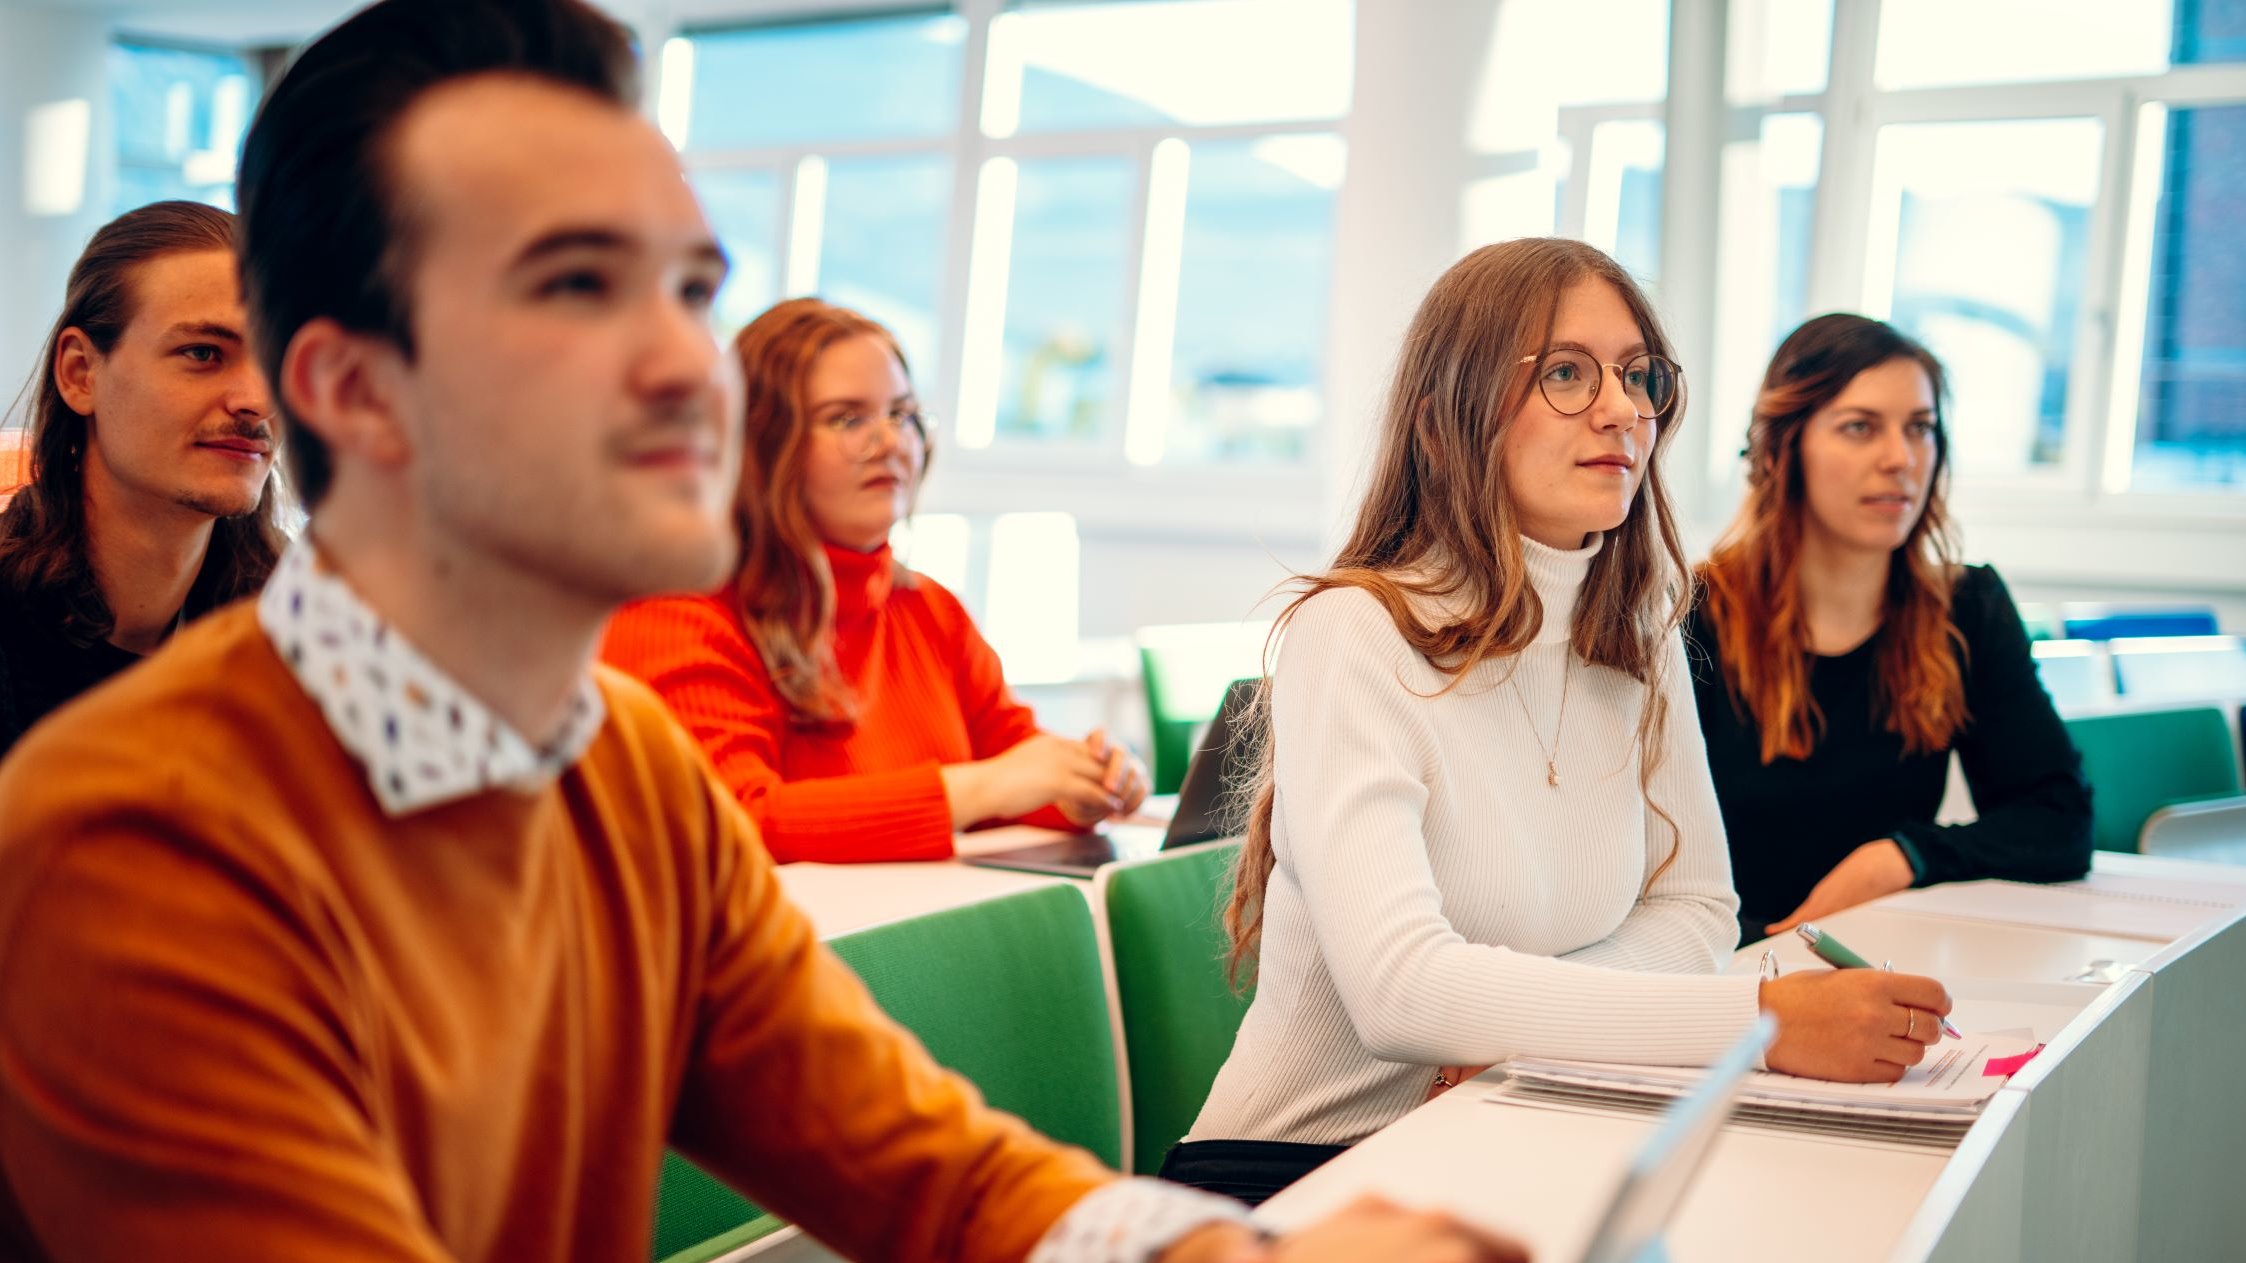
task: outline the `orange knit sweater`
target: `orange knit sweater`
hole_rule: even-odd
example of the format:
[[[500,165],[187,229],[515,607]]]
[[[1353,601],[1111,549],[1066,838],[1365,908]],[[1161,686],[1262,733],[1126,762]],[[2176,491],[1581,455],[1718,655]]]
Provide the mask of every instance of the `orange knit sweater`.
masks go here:
[[[869,554],[827,548],[837,590],[836,657],[859,703],[853,725],[815,728],[794,724],[738,614],[719,596],[662,598],[629,605],[613,619],[602,651],[604,659],[650,683],[700,742],[724,781],[749,810],[775,860],[845,862],[939,859],[953,855],[953,827],[939,767],[993,757],[1037,733],[1035,718],[1007,689],[998,659],[956,597],[933,580],[917,574],[903,587],[888,548]],[[1050,806],[1029,818],[1032,823],[1070,827]]]
[[[664,1140],[851,1258],[1017,1261],[1080,1196],[1114,1177],[993,1110],[887,1019],[784,897],[751,825],[656,698],[631,679],[600,673],[609,719],[581,760],[540,792],[492,791],[391,819],[242,603],[188,628],[154,658],[44,720],[0,767],[0,1259],[55,1263],[164,1259],[169,1263],[645,1263]]]

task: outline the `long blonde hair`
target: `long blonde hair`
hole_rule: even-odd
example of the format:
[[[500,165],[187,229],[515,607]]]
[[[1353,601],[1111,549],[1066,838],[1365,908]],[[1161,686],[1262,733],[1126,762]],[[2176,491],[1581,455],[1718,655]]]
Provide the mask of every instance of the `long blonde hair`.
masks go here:
[[[1649,352],[1674,360],[1674,352],[1648,300],[1621,266],[1593,247],[1566,239],[1535,238],[1483,246],[1453,265],[1430,289],[1406,333],[1384,414],[1369,485],[1350,537],[1325,573],[1300,577],[1272,632],[1273,643],[1306,601],[1333,588],[1362,588],[1382,604],[1409,645],[1450,679],[1446,692],[1483,661],[1516,655],[1533,640],[1544,613],[1526,572],[1519,518],[1501,473],[1504,438],[1535,386],[1529,359],[1545,350],[1565,290],[1590,279],[1609,283],[1632,311]],[[1663,690],[1664,648],[1685,617],[1686,563],[1662,478],[1660,456],[1684,417],[1681,397],[1658,429],[1640,493],[1593,560],[1573,617],[1570,648],[1587,663],[1612,667],[1647,686],[1638,731],[1641,790],[1658,765],[1668,716]],[[1234,979],[1247,974],[1261,939],[1265,892],[1275,861],[1271,837],[1275,792],[1267,675],[1248,729],[1260,735],[1242,794],[1248,819],[1224,916]],[[1434,596],[1464,613],[1439,627],[1424,626],[1411,600]],[[1675,861],[1678,834],[1674,819],[1648,798],[1648,807],[1670,827],[1673,844],[1647,885]]]

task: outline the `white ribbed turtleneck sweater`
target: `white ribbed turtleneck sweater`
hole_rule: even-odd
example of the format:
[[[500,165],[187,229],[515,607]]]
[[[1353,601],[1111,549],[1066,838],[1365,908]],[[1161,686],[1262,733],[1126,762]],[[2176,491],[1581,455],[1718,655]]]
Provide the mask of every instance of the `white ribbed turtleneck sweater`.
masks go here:
[[[1516,1054],[1662,1064],[1708,1062],[1756,1019],[1757,979],[1715,975],[1736,940],[1736,895],[1680,639],[1671,643],[1662,688],[1669,704],[1665,751],[1650,792],[1682,831],[1677,860],[1648,891],[1645,879],[1670,851],[1671,832],[1645,805],[1636,729],[1647,688],[1616,670],[1575,662],[1556,756],[1561,786],[1547,784],[1545,747],[1555,735],[1576,598],[1600,543],[1569,553],[1523,539],[1529,575],[1544,608],[1540,632],[1518,658],[1519,701],[1508,678],[1515,659],[1480,663],[1457,687],[1409,647],[1386,612],[1361,589],[1329,590],[1304,603],[1288,629],[1274,670],[1272,714],[1276,785],[1273,847],[1256,996],[1189,1138],[1351,1143],[1418,1105],[1437,1065],[1494,1063]]]

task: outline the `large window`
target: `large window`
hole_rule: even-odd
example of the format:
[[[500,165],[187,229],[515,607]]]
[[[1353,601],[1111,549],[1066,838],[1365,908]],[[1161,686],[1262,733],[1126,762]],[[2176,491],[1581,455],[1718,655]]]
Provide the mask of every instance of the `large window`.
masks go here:
[[[1322,378],[1335,203],[1345,158],[1334,128],[1351,103],[1352,0],[1014,0],[965,10],[879,15],[690,32],[665,47],[660,112],[737,263],[719,315],[735,327],[780,297],[813,293],[866,312],[898,332],[924,395],[945,414],[946,469],[1032,465],[1079,472],[1257,463],[1295,469],[1305,481],[1326,403]]]
[[[1946,363],[1954,402],[1951,447],[1961,473],[2001,473],[2060,463],[2064,455],[2075,335],[2082,310],[2091,208],[2097,196],[2103,129],[2093,118],[1890,125],[1879,132],[1872,223],[1866,238],[1865,308],[1915,335]]]
[[[1670,136],[1670,0],[1514,0],[1489,8],[1480,88],[1462,128],[1470,159],[1459,208],[1468,243],[1546,232],[1580,237],[1613,252],[1666,306],[1710,300],[1663,290],[1663,239],[1703,241],[1715,258],[1708,365],[1692,365],[1714,499],[1724,498],[1761,371],[1779,340],[1809,314],[1854,309],[1889,318],[1932,345],[1950,367],[1960,488],[2234,494],[2244,485],[2246,351],[2236,206],[2246,165],[2246,0],[1880,0],[1728,0],[1720,133]],[[1326,428],[1332,263],[1358,23],[1416,21],[1353,0],[980,0],[976,3],[687,33],[664,49],[662,112],[740,265],[720,310],[734,324],[784,295],[817,292],[894,326],[945,429],[946,470],[1131,477],[1130,469],[1314,470]],[[1670,200],[1714,164],[1717,210]],[[1691,146],[1692,181],[1671,178],[1678,145]]]
[[[956,126],[966,22],[950,13],[774,25],[693,35],[683,47],[692,51],[667,54],[665,93],[692,101],[681,138],[695,151],[716,152],[809,143],[878,142],[905,139],[948,139]]]
[[[2246,104],[2169,111],[2153,106],[2137,140],[2145,149],[2143,178],[2158,190],[2151,252],[2145,267],[2145,327],[2141,371],[2134,382],[2137,404],[2132,486],[2149,492],[2205,488],[2246,489],[2246,230],[2240,226],[2239,207],[2246,204]]]
[[[1115,0],[1086,4],[1077,0],[1024,0],[992,24],[989,77],[983,115],[991,135],[1325,120],[1342,116],[1349,104],[1351,60],[1349,5],[1342,0]]]
[[[1009,242],[1009,282],[1005,290],[1000,388],[996,406],[996,431],[1011,438],[1092,442],[1113,431],[1122,414],[1123,390],[1116,372],[1124,339],[1126,273],[1136,172],[1121,156],[1096,155],[1025,160],[1017,165]],[[962,443],[982,441],[974,418],[962,418]],[[1000,206],[985,211],[1006,218]]]
[[[1467,235],[1477,241],[1552,234],[1581,238],[1609,252],[1642,281],[1658,280],[1666,141],[1661,117],[1668,88],[1669,6],[1666,0],[1520,0],[1497,7],[1468,139],[1486,173],[1465,192]]]
[[[108,73],[116,134],[116,190],[113,208],[117,214],[161,199],[200,200],[231,209],[239,151],[257,96],[257,76],[247,57],[231,53],[121,42],[110,47]]]
[[[1732,116],[1722,152],[1716,388],[1709,472],[1719,492],[1736,481],[1738,444],[1767,355],[1801,315],[1841,308],[1887,318],[1926,342],[1946,363],[1952,387],[1952,438],[1961,492],[2013,487],[2104,496],[2246,491],[2246,262],[2246,228],[2235,212],[2246,178],[2246,0],[1975,0],[1883,0],[1872,9],[1770,0],[1732,0],[1727,84]]]

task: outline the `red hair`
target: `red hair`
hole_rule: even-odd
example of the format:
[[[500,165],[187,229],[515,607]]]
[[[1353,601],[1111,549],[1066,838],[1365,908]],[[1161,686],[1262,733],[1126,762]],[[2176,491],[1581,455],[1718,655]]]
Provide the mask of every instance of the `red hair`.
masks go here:
[[[830,347],[854,337],[873,337],[905,366],[904,353],[886,327],[858,313],[811,297],[777,303],[744,328],[733,342],[747,385],[744,465],[735,512],[742,559],[726,590],[796,724],[847,724],[855,717],[855,698],[833,655],[835,589],[821,538],[808,513],[802,492],[809,434],[809,381],[815,361]],[[900,567],[899,582],[910,583]]]
[[[1805,424],[1863,372],[1901,358],[1915,362],[1927,373],[1935,399],[1935,465],[1922,514],[1893,556],[1887,578],[1874,689],[1875,712],[1913,755],[1944,750],[1967,717],[1961,661],[1965,643],[1949,614],[1958,568],[1946,505],[1947,441],[1941,403],[1947,389],[1941,364],[1927,349],[1887,324],[1856,315],[1831,313],[1803,324],[1780,345],[1766,373],[1748,434],[1749,491],[1738,516],[1699,571],[1708,619],[1716,633],[1716,650],[1733,707],[1760,727],[1762,763],[1809,757],[1823,733],[1823,717],[1810,691],[1811,643],[1799,582],[1806,492],[1799,458]]]

